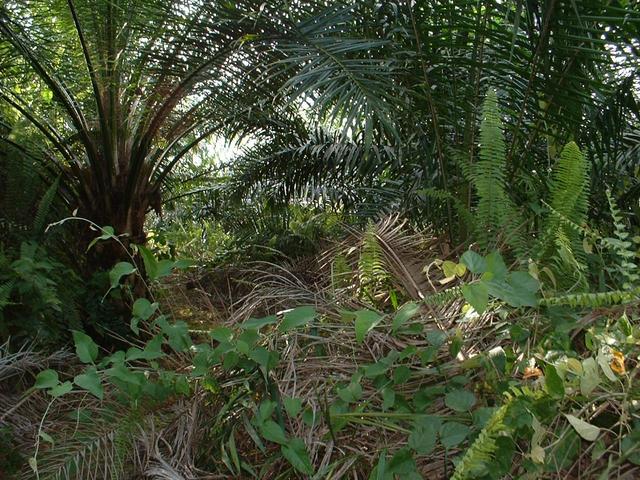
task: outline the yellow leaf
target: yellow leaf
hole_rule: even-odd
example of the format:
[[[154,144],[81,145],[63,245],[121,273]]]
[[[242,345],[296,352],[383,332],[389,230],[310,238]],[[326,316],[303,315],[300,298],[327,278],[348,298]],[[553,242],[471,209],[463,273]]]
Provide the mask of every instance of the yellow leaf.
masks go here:
[[[622,375],[626,373],[625,363],[625,359],[623,354],[619,351],[612,349],[612,358],[610,364],[612,370],[619,375]]]

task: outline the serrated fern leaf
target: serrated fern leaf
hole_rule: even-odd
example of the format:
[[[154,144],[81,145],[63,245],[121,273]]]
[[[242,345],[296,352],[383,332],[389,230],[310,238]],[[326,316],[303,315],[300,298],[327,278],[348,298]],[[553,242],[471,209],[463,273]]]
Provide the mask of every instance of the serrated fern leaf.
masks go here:
[[[39,202],[33,224],[33,233],[37,235],[41,234],[44,230],[51,207],[59,186],[60,178],[59,176],[49,187]]]
[[[471,175],[472,182],[478,195],[478,201],[476,213],[476,235],[482,248],[487,251],[496,248],[498,242],[501,238],[518,253],[522,253],[524,243],[519,232],[520,221],[517,211],[506,192],[505,177],[506,166],[505,143],[496,92],[490,89],[485,100],[483,108],[483,118],[480,129],[480,138],[479,159]]]
[[[484,469],[486,464],[492,462],[497,446],[496,440],[501,433],[506,430],[504,419],[510,405],[510,401],[509,401],[496,410],[490,418],[472,445],[467,450],[458,464],[451,479],[454,480],[462,480],[475,478],[476,474]]]

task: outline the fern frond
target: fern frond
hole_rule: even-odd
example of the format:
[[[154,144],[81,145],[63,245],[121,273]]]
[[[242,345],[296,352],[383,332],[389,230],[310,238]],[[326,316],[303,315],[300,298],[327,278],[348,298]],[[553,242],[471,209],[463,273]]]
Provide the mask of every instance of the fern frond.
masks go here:
[[[616,203],[609,190],[607,190],[606,194],[614,224],[614,231],[615,239],[609,238],[605,239],[613,249],[618,259],[616,268],[623,280],[623,289],[630,289],[637,284],[640,277],[638,273],[638,267],[634,260],[636,255],[631,248],[633,244],[629,239],[630,235],[625,224],[621,213]]]
[[[573,307],[596,308],[606,306],[629,303],[640,300],[640,288],[636,288],[631,290],[619,290],[603,292],[589,293],[579,293],[546,298],[539,301],[539,305],[544,306],[550,306],[567,305]]]
[[[548,260],[555,258],[561,266],[562,276],[569,278],[573,275],[574,279],[583,280],[583,272],[586,268],[586,259],[581,240],[586,229],[581,227],[586,221],[589,191],[589,169],[588,164],[575,142],[570,142],[565,146],[553,171],[551,185],[551,192],[549,205],[551,214],[547,218],[539,249],[541,258]]]
[[[370,222],[365,231],[362,240],[362,247],[358,262],[358,266],[361,288],[364,293],[371,295],[376,288],[387,283],[389,279],[389,274],[385,266],[385,261],[383,252],[377,237],[375,224]]]
[[[473,228],[475,224],[475,219],[469,210],[466,205],[448,191],[436,188],[426,188],[419,191],[425,195],[425,196],[441,202],[447,201],[447,200],[451,201],[457,213],[465,223],[467,225]]]
[[[442,291],[426,296],[423,300],[427,305],[438,306],[443,305],[463,297],[462,291],[461,287],[452,287]]]
[[[51,207],[59,186],[60,180],[59,176],[49,187],[39,202],[33,224],[33,233],[37,235],[41,234],[44,230]]]
[[[487,251],[497,248],[497,242],[502,239],[518,253],[524,253],[524,242],[519,231],[521,223],[516,209],[506,191],[506,182],[505,173],[506,169],[505,144],[496,91],[490,88],[483,106],[483,119],[480,129],[480,140],[479,159],[471,175],[472,182],[479,197],[476,214],[476,234],[482,248]]]
[[[457,465],[451,480],[462,480],[475,478],[477,472],[481,472],[486,464],[491,462],[497,449],[496,439],[506,430],[504,419],[510,405],[510,400],[495,411],[486,424],[474,442],[467,450]]]

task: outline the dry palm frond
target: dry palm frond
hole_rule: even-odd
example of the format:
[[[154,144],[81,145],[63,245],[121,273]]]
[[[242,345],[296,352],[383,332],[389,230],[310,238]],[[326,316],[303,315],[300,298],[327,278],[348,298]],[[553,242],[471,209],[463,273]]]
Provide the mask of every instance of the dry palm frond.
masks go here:
[[[245,272],[244,278],[253,285],[253,289],[235,308],[229,324],[238,324],[250,318],[272,314],[299,305],[313,305],[321,317],[310,330],[285,334],[275,331],[266,334],[264,347],[280,353],[280,362],[270,381],[277,386],[279,397],[300,398],[315,420],[313,427],[300,418],[288,419],[287,427],[291,435],[304,440],[316,472],[325,472],[328,478],[366,478],[383,450],[395,451],[405,445],[412,415],[400,420],[384,417],[381,392],[365,379],[362,383],[363,394],[359,404],[368,406],[362,415],[344,416],[350,419],[346,427],[336,431],[334,424],[341,415],[329,415],[328,410],[336,399],[336,384],[347,384],[360,367],[377,362],[392,351],[399,351],[412,346],[420,349],[429,346],[423,335],[392,335],[391,315],[369,334],[364,343],[357,343],[353,321],[342,312],[376,308],[356,297],[349,288],[337,289],[332,284],[330,264],[337,255],[352,254],[351,268],[358,268],[357,251],[362,245],[361,237],[353,230],[347,239],[322,255],[310,283],[282,265],[262,263]],[[410,321],[422,324],[426,330],[442,330],[449,333],[460,330],[465,341],[462,351],[457,358],[452,358],[444,345],[431,365],[422,365],[417,358],[404,363],[410,370],[410,380],[395,386],[396,395],[409,401],[424,387],[442,385],[462,371],[460,361],[498,346],[501,341],[495,334],[499,320],[491,314],[466,318],[461,300],[454,300],[437,307],[421,307],[419,315]],[[406,231],[406,225],[393,217],[376,224],[374,232],[384,254],[384,263],[397,289],[405,298],[419,300],[423,294],[434,291],[422,272],[423,266],[436,259],[435,238]],[[441,448],[420,462],[420,471],[427,478],[443,478],[447,468],[452,471],[447,455]],[[442,400],[433,403],[428,412],[432,414],[447,413]],[[269,472],[276,472],[282,465],[274,464]],[[380,415],[367,416],[366,412],[376,412]],[[351,278],[357,282],[358,276],[355,271]]]

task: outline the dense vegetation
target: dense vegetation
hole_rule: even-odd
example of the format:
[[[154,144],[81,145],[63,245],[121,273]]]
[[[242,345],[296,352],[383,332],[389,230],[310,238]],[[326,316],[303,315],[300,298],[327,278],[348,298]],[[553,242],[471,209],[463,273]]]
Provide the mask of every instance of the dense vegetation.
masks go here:
[[[440,0],[408,1],[6,0],[0,4],[0,479],[171,479],[242,478],[383,479],[638,478],[640,474],[640,222],[640,7],[628,0]]]

